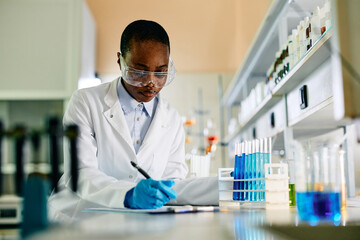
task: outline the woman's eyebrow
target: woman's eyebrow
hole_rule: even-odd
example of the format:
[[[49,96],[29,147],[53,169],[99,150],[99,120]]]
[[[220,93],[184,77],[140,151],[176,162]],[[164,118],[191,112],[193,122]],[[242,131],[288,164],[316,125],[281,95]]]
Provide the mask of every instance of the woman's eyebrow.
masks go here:
[[[135,66],[140,67],[147,69],[151,68],[145,64],[139,63],[135,63]],[[167,67],[169,66],[167,64],[163,64],[165,65],[157,66],[156,69]]]

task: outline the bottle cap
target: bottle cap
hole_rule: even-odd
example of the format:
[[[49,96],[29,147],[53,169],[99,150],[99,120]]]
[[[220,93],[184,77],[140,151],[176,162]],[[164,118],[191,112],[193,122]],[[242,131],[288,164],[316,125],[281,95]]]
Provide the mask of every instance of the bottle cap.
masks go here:
[[[320,11],[320,7],[318,6],[316,6],[313,12],[313,16],[319,16]]]

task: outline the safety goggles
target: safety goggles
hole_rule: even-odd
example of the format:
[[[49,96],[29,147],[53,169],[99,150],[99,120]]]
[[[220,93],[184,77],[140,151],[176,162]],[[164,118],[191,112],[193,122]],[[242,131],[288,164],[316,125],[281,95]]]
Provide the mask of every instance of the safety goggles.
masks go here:
[[[129,84],[136,87],[141,87],[148,86],[151,82],[155,88],[162,88],[170,84],[174,79],[176,74],[176,70],[173,61],[169,58],[168,70],[163,72],[155,72],[143,70],[139,70],[128,66],[122,56],[120,56],[120,61],[122,74],[122,78]]]

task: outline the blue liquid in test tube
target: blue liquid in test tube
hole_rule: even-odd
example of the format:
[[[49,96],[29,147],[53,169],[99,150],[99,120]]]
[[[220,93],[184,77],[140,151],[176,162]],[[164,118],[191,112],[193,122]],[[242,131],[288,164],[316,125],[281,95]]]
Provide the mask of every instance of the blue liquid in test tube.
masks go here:
[[[243,141],[241,144],[241,151],[240,168],[240,179],[244,179],[245,177],[245,144]],[[240,200],[243,201],[245,200],[245,194],[246,193],[242,192],[240,194]],[[241,181],[240,184],[240,190],[245,190],[244,183],[245,185],[244,181]]]
[[[240,158],[238,149],[239,143],[235,143],[235,155],[234,172],[234,180],[239,179],[239,175],[240,171],[239,170]],[[239,183],[238,181],[234,181],[233,188],[235,190],[239,190]],[[233,200],[239,200],[239,193],[237,192],[233,192]]]
[[[260,178],[260,143],[259,139],[256,139],[255,142],[255,149],[254,153],[255,157],[255,177],[253,178]],[[260,180],[256,180],[255,183],[255,189],[253,190],[260,190]],[[260,201],[260,192],[254,192],[255,198],[254,200],[256,201]]]
[[[257,170],[256,162],[257,164],[256,153],[256,140],[253,140],[252,143],[252,178],[255,179],[257,174],[255,173],[257,173],[256,168]],[[257,192],[252,192],[252,201],[257,201]],[[257,190],[256,180],[253,180],[252,183],[252,190]]]
[[[253,177],[253,143],[251,140],[249,143],[249,170],[248,168],[249,172],[249,179],[252,179]],[[253,182],[252,180],[247,182],[249,182],[249,190],[252,190],[249,193],[249,201],[253,201],[253,191],[252,193],[253,187]]]
[[[260,152],[259,156],[260,160],[259,161],[260,169],[259,174],[259,178],[263,178],[265,177],[264,162],[264,139],[260,139]],[[264,201],[265,199],[264,195],[265,187],[265,180],[261,180],[260,183],[260,191],[261,189],[260,196],[260,201]]]
[[[245,157],[244,166],[245,164],[244,171],[244,179],[247,179],[244,182],[244,190],[245,190],[244,194],[244,198],[247,202],[249,199],[249,191],[248,193],[249,187],[249,181],[247,181],[248,178],[249,180],[249,151],[248,153],[249,146],[249,142],[245,141],[244,146],[245,144]]]

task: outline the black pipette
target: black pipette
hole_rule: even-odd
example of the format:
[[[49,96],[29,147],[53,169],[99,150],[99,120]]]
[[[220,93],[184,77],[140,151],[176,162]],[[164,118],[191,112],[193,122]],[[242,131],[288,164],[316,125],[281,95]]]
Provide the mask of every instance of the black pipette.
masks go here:
[[[50,145],[50,159],[52,170],[51,176],[52,186],[55,192],[58,192],[58,183],[57,185],[59,178],[59,146],[60,126],[60,122],[58,118],[54,117],[53,117],[49,119],[48,124],[49,141]]]
[[[3,124],[1,120],[0,121],[0,197],[2,194],[2,188],[3,184],[2,177],[2,141],[4,134],[5,136]]]
[[[23,194],[24,174],[24,166],[23,168],[24,160],[23,152],[25,141],[25,134],[26,130],[24,126],[20,125],[16,126],[14,130],[13,135],[15,139],[15,149],[16,169],[16,192],[18,196],[22,196]]]
[[[66,130],[66,136],[68,137],[70,144],[70,149],[71,169],[71,177],[72,189],[75,193],[77,191],[78,173],[78,166],[77,149],[77,145],[78,129],[77,125],[69,125]]]

